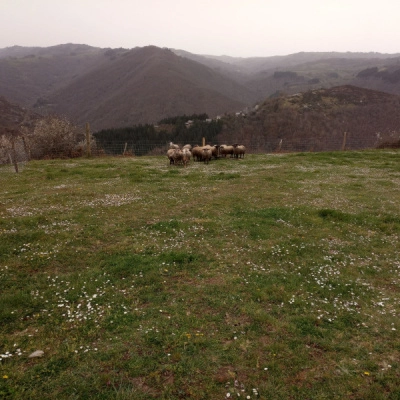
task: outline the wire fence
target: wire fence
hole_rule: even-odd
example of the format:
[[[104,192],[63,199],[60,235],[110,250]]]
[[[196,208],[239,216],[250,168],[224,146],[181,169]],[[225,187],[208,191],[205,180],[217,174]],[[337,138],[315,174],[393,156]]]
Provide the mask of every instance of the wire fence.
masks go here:
[[[320,138],[309,138],[305,139],[294,139],[290,140],[284,139],[269,140],[267,139],[250,141],[248,140],[235,142],[235,143],[245,145],[247,154],[258,154],[280,152],[314,152],[329,151],[352,150],[359,150],[378,147],[379,143],[375,141],[358,140],[346,138],[342,138],[339,140],[332,140],[328,141]],[[112,156],[125,155],[139,156],[148,155],[164,155],[169,147],[170,142],[160,143],[137,143],[129,142],[112,142],[108,144],[102,144],[98,143],[98,150],[105,155],[114,155]],[[205,141],[206,144],[215,145],[219,146],[224,144],[231,145],[231,142],[214,141],[210,143]],[[181,147],[187,144],[202,146],[202,139],[197,143],[176,143]]]
[[[147,156],[157,156],[166,155],[170,142],[146,142],[122,141],[108,140],[103,142],[92,140],[89,146],[84,142],[67,146],[59,146],[55,143],[43,145],[39,148],[30,148],[22,137],[16,137],[9,146],[0,146],[0,165],[3,170],[12,170],[18,173],[28,160],[41,159],[72,158],[89,156],[94,157],[122,156],[126,157]],[[316,137],[284,139],[275,138],[271,139],[265,138],[247,139],[239,143],[245,146],[246,150],[245,154],[285,153],[292,152],[312,152],[358,150],[389,147],[399,147],[399,141],[386,142],[377,138],[353,138],[345,133],[342,137]],[[207,144],[219,146],[228,143],[217,142],[209,143],[203,138],[197,143],[189,143],[193,146]],[[188,143],[176,143],[181,147]]]

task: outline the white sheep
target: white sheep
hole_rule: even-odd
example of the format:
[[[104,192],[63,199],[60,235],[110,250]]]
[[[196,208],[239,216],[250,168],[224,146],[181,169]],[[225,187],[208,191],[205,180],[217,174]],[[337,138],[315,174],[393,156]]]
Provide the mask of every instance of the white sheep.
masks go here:
[[[183,158],[183,154],[182,150],[178,149],[169,149],[167,152],[167,156],[170,161],[170,165],[173,164],[177,164],[181,163]]]
[[[179,145],[175,144],[172,142],[170,142],[169,147],[169,149],[179,149]]]
[[[174,158],[175,150],[177,149],[169,149],[167,152],[167,156],[170,162],[170,165],[174,163]]]
[[[244,158],[244,156],[246,149],[244,145],[233,144],[234,150],[234,157],[239,158]]]
[[[190,161],[192,154],[189,149],[184,147],[182,150],[182,159],[184,167],[186,167]]]

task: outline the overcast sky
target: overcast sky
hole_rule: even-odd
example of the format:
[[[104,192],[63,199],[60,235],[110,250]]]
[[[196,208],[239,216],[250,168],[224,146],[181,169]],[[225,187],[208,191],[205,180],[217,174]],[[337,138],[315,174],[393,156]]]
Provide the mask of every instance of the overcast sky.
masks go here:
[[[303,51],[341,51],[395,53],[400,52],[400,0],[177,0],[0,0],[0,48],[16,45],[45,47],[65,43],[78,43],[99,47],[124,48],[151,45],[185,50],[196,54],[227,55],[244,57],[259,56],[285,55]]]

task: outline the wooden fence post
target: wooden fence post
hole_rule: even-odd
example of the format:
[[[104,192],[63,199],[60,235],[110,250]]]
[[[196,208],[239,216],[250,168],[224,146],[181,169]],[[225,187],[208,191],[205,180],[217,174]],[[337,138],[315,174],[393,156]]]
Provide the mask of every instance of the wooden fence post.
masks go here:
[[[16,174],[17,173],[19,172],[18,168],[18,164],[16,155],[15,144],[15,139],[13,138],[11,142],[12,146],[12,157],[15,170]],[[11,157],[10,155],[10,159],[11,161]]]
[[[89,123],[86,123],[86,141],[87,153],[87,157],[90,157],[91,155],[91,142],[90,131],[90,127]]]
[[[342,147],[342,151],[344,151],[346,147],[347,136],[347,132],[344,132]]]
[[[202,139],[202,144],[203,148],[205,145],[205,141],[206,143],[205,138],[204,136]]]
[[[283,139],[280,139],[277,150],[278,153],[281,152],[282,145],[283,141]]]

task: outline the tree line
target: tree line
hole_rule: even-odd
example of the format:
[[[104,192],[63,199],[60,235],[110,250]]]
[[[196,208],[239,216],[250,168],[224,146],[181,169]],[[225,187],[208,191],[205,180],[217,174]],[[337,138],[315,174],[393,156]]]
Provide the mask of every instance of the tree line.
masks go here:
[[[171,124],[175,125],[179,124],[183,122],[184,123],[190,120],[193,121],[205,121],[209,118],[207,114],[205,113],[201,113],[203,114],[194,114],[187,116],[186,114],[178,116],[168,117],[163,119],[158,122],[158,124]]]

